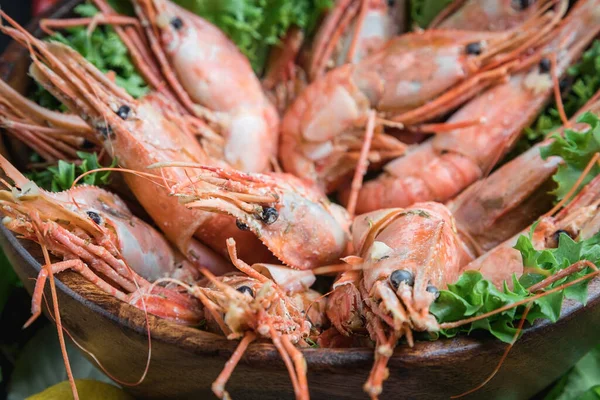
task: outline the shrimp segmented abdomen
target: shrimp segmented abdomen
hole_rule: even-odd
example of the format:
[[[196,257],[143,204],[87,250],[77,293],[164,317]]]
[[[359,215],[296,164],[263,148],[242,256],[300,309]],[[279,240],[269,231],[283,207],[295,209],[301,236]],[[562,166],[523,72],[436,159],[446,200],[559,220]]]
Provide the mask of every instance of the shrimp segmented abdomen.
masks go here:
[[[468,186],[490,172],[493,167],[512,146],[524,128],[532,122],[539,111],[550,99],[553,86],[551,73],[561,76],[572,62],[578,57],[600,28],[598,16],[589,10],[597,6],[597,0],[591,0],[577,5],[558,29],[553,40],[541,49],[546,52],[557,52],[561,55],[551,72],[539,65],[532,65],[529,69],[511,76],[507,82],[495,86],[480,94],[452,115],[448,120],[449,124],[467,121],[479,121],[473,125],[437,135],[424,144],[419,145],[405,156],[390,162],[384,168],[384,173],[379,177],[365,184],[359,195],[357,210],[364,212],[382,207],[405,207],[416,201],[432,200],[446,202],[455,196]]]

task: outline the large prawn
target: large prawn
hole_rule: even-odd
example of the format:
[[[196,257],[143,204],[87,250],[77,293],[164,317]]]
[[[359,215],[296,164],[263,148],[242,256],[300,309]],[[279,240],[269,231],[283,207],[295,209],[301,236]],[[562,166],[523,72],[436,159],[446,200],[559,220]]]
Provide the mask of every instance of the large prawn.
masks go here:
[[[267,99],[248,61],[234,44],[213,24],[167,0],[142,0],[132,2],[139,19],[118,15],[105,0],[93,0],[101,12],[93,18],[81,18],[69,20],[42,20],[41,25],[46,32],[52,32],[51,29],[82,25],[112,24],[129,51],[131,57],[139,71],[151,87],[170,101],[180,110],[208,121],[212,127],[204,126],[204,132],[211,132],[212,145],[217,147],[220,158],[236,168],[246,171],[260,172],[269,170],[275,158],[278,139],[279,118],[274,107]],[[221,139],[215,141],[215,135]]]
[[[159,316],[181,323],[192,325],[199,323],[202,314],[196,302],[179,292],[157,286],[153,288],[150,282],[167,276],[193,282],[199,274],[154,228],[132,215],[122,200],[115,195],[97,187],[81,186],[59,193],[46,192],[25,177],[0,155],[0,167],[9,178],[14,181],[14,186],[4,183],[8,190],[0,191],[0,202],[4,225],[21,237],[38,243],[63,260],[43,267],[39,274],[33,296],[32,307],[33,315],[28,324],[40,315],[44,285],[48,276],[67,270],[74,270],[104,291],[120,300]]]
[[[458,232],[476,255],[482,255],[513,235],[521,231],[540,215],[548,211],[552,206],[553,196],[548,194],[555,186],[555,182],[550,178],[564,161],[559,156],[553,156],[543,159],[540,150],[554,142],[554,137],[549,137],[496,170],[488,177],[474,183],[447,204],[455,218]],[[589,129],[589,125],[578,120],[585,112],[600,113],[600,90],[575,114],[575,115],[553,134],[561,134],[566,129],[581,131]],[[519,175],[519,179],[513,178]]]
[[[504,280],[511,277],[516,265],[523,265],[521,261],[506,263],[506,258],[496,258],[491,269],[475,268],[478,264],[469,263],[473,256],[458,234],[453,217],[446,207],[438,203],[417,203],[408,209],[388,209],[376,211],[357,217],[353,226],[353,237],[358,256],[349,256],[346,260],[359,270],[350,272],[359,275],[353,279],[348,278],[338,283],[337,298],[332,304],[351,306],[362,304],[358,309],[348,308],[328,311],[332,324],[345,334],[365,328],[376,343],[375,363],[364,389],[375,398],[381,393],[381,384],[387,375],[386,365],[398,340],[403,336],[412,347],[413,341],[413,331],[427,331],[432,332],[473,322],[473,319],[440,324],[429,312],[429,308],[436,298],[439,290],[456,281],[460,273],[467,269],[478,269],[489,279],[499,284]],[[600,228],[596,211],[598,206],[600,178],[596,178],[578,198],[553,219],[549,229],[540,229],[538,242],[547,243],[555,236],[555,232],[565,226],[573,227],[575,220],[578,232],[597,233]],[[554,277],[535,289],[539,290],[565,275],[561,273]],[[580,270],[588,265],[577,265],[567,271]]]
[[[247,59],[224,33],[207,21],[167,0],[135,0],[134,6],[164,77],[186,109],[199,117],[205,117],[217,125],[224,138],[224,159],[234,168],[250,172],[261,172],[269,170],[277,150],[279,118],[274,106],[269,102]],[[104,0],[95,0],[103,10],[107,7]]]
[[[448,120],[448,124],[458,124],[475,119],[485,121],[480,124],[437,135],[424,143],[415,147],[404,156],[390,162],[384,166],[384,172],[377,178],[364,184],[358,195],[357,212],[366,212],[386,207],[402,207],[421,201],[447,201],[487,173],[516,140],[524,127],[528,125],[551,97],[553,90],[553,77],[560,77],[600,31],[600,1],[579,1],[564,21],[549,44],[538,50],[548,56],[528,70],[512,76],[509,81],[488,90],[466,104]],[[557,58],[548,58],[554,53]]]
[[[563,1],[557,5],[557,10],[537,15],[522,26],[506,32],[487,32],[436,30],[401,35],[390,41],[383,48],[356,64],[348,64],[333,70],[307,87],[289,108],[282,121],[280,159],[285,170],[319,186],[327,192],[335,190],[355,168],[370,110],[377,109],[376,127],[412,125],[442,115],[463,103],[485,88],[503,81],[511,71],[523,67],[515,59],[526,50],[547,39],[539,32],[547,32],[559,22],[566,9],[567,3]],[[370,156],[371,160],[384,161],[404,153],[406,146],[399,141],[378,131],[374,138]],[[469,121],[480,121],[474,116]]]

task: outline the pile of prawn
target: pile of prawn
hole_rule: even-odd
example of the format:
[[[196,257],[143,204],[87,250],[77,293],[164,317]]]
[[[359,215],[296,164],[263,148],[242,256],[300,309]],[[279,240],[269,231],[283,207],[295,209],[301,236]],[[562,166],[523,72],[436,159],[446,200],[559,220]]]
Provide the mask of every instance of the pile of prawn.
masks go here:
[[[41,244],[45,258],[33,295],[31,321],[40,315],[45,282],[65,270],[75,271],[112,297],[174,323],[197,326],[240,343],[211,389],[220,398],[229,398],[225,384],[248,346],[256,340],[272,342],[284,360],[297,399],[309,398],[307,367],[300,349],[316,342],[323,347],[371,345],[375,350],[375,361],[364,388],[371,398],[378,398],[389,372],[386,366],[397,345],[413,346],[416,332],[434,332],[471,323],[473,319],[440,324],[429,311],[439,293],[466,271],[475,270],[499,287],[524,273],[520,252],[512,248],[519,235],[532,227],[537,249],[556,247],[557,232],[567,232],[575,240],[599,233],[600,177],[593,180],[566,206],[553,206],[546,195],[549,180],[563,161],[558,157],[541,158],[539,150],[550,138],[490,173],[559,89],[558,81],[600,32],[600,0],[543,0],[520,2],[501,0],[455,1],[424,30],[403,33],[403,1],[339,0],[323,19],[315,37],[308,41],[293,28],[277,50],[262,80],[255,75],[247,59],[217,27],[167,0],[131,0],[136,16],[120,16],[103,0],[92,0],[101,13],[91,18],[40,21],[46,33],[76,25],[111,25],[128,49],[132,60],[152,91],[136,100],[74,50],[57,42],[38,40],[2,12],[1,31],[26,48],[32,60],[29,75],[69,110],[64,113],[44,109],[0,81],[0,124],[10,137],[22,141],[49,163],[72,158],[85,145],[118,162],[116,170],[151,220],[140,220],[115,192],[83,184],[55,194],[41,189],[1,155],[0,209],[4,225],[18,236]],[[324,295],[311,289],[318,275],[336,276],[330,291]],[[529,289],[539,297],[547,286],[564,277],[564,272]],[[599,94],[579,110],[600,113]],[[363,183],[367,170],[376,177]],[[580,271],[584,265],[573,265],[568,271]],[[563,117],[565,128],[575,124]]]

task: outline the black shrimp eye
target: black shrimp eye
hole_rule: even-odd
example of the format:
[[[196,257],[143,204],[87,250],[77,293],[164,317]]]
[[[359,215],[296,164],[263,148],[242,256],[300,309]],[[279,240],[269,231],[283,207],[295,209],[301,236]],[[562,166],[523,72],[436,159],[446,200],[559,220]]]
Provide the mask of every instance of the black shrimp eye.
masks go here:
[[[247,294],[254,298],[254,294],[252,289],[248,286],[244,285],[245,286],[241,286],[236,289],[239,292],[243,294]]]
[[[560,229],[559,229],[552,234],[552,238],[555,243],[558,244],[560,236],[563,233],[570,237],[571,237],[571,235],[568,231]]]
[[[273,207],[263,207],[263,209],[262,214],[260,218],[265,224],[270,225],[276,222],[277,220],[279,215],[277,210]]]
[[[125,120],[129,117],[131,110],[131,108],[130,107],[126,105],[121,105],[117,111],[117,115],[122,119]]]
[[[114,133],[111,126],[107,125],[101,125],[97,126],[97,129],[104,138],[112,137]]]
[[[99,225],[102,223],[102,219],[100,215],[97,213],[93,211],[88,211],[86,212],[89,218],[94,222]]]
[[[84,139],[83,144],[82,143],[81,148],[86,149],[93,149],[95,146],[96,148],[95,144],[87,139]]]
[[[395,0],[387,0],[387,3],[388,7],[393,7],[395,4]]]
[[[468,44],[467,44],[465,49],[467,54],[472,55],[480,55],[482,51],[482,47],[480,42],[473,42]]]
[[[175,17],[171,19],[170,23],[172,27],[176,30],[180,30],[183,26],[184,25],[182,19],[179,17]]]
[[[430,293],[434,294],[436,300],[438,298],[440,294],[438,289],[434,286],[430,284],[428,284],[427,288],[426,286],[426,291]]]
[[[243,231],[245,231],[249,230],[249,226],[244,223],[241,221],[236,219],[236,224],[237,228]]]
[[[390,276],[390,283],[395,290],[397,290],[401,282],[405,282],[407,285],[412,287],[414,284],[414,277],[411,272],[407,270],[400,269],[394,271]]]
[[[513,0],[512,3],[512,7],[515,9],[520,11],[523,10],[527,9],[533,2],[533,0]]]
[[[540,73],[546,73],[550,72],[551,68],[551,63],[550,59],[546,58],[542,58],[540,62],[539,63],[539,67]]]

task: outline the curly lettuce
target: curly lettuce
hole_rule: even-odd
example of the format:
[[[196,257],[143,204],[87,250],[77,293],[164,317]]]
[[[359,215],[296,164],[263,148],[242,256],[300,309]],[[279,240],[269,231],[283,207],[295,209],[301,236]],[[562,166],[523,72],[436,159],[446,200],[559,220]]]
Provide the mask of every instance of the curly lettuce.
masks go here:
[[[563,135],[557,134],[553,135],[554,140],[551,144],[540,149],[541,155],[544,159],[551,156],[558,156],[565,160],[563,164],[559,166],[558,171],[554,174],[553,179],[557,184],[556,189],[551,193],[555,195],[558,200],[562,200],[565,196],[573,187],[581,176],[587,166],[596,153],[600,152],[600,119],[595,115],[589,112],[578,118],[578,122],[587,123],[591,128],[583,132],[578,132],[570,129],[565,130]],[[596,162],[582,181],[575,193],[576,193],[596,176],[600,173],[600,165]]]
[[[524,261],[525,273],[518,279],[514,275],[512,279],[513,288],[511,290],[506,283],[502,289],[497,288],[478,271],[468,271],[462,274],[456,283],[448,285],[447,290],[442,290],[438,299],[432,304],[430,311],[440,323],[456,321],[477,316],[526,299],[534,295],[526,289],[580,260],[588,260],[596,264],[600,261],[600,233],[589,239],[577,242],[572,239],[566,234],[562,233],[559,238],[559,246],[554,249],[535,250],[530,237],[522,235],[514,248],[519,250]],[[454,337],[460,332],[469,333],[475,330],[486,330],[503,342],[511,343],[517,331],[515,322],[522,318],[526,305],[522,305],[461,327],[440,331],[439,335],[445,337]],[[565,297],[586,304],[588,281],[584,281],[533,301],[532,306],[527,316],[527,321],[532,322],[538,319],[545,319],[556,322],[560,316],[562,302]],[[546,290],[555,288],[565,283],[573,281],[591,272],[590,268],[584,268],[549,285]]]

